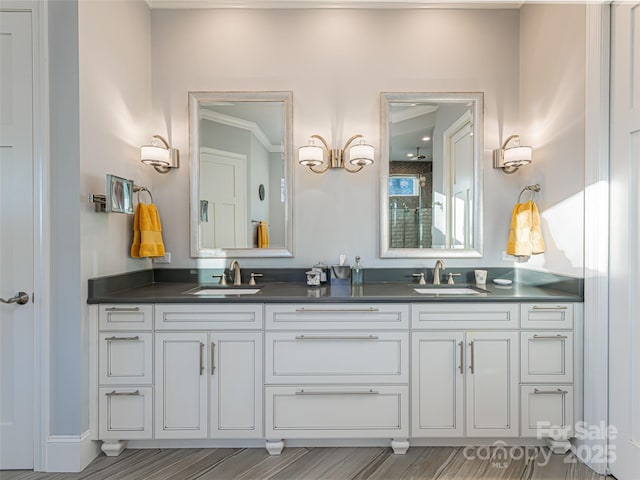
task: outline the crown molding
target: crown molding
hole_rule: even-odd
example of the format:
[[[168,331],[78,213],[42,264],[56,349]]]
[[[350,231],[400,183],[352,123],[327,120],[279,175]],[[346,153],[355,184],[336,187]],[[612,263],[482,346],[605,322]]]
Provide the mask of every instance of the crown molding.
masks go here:
[[[200,118],[233,127],[251,131],[252,133],[265,148],[265,149],[271,153],[282,153],[283,149],[281,145],[273,145],[262,129],[256,123],[235,117],[204,109],[201,109]]]

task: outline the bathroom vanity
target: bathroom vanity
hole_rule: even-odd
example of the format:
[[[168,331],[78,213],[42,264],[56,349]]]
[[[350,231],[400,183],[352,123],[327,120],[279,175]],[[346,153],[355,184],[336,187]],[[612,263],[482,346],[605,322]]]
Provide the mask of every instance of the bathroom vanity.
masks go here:
[[[389,441],[395,453],[404,454],[411,445],[473,445],[508,439],[515,445],[547,442],[557,451],[566,451],[574,423],[582,417],[581,297],[542,287],[497,288],[491,285],[480,295],[419,295],[407,284],[372,284],[348,295],[332,295],[330,288],[314,289],[301,284],[268,284],[255,295],[194,295],[186,293],[193,284],[152,284],[90,299],[92,347],[91,429],[106,455],[118,455],[131,440],[140,446],[190,446],[194,445],[229,446],[258,446],[262,441],[271,454],[280,454],[287,440],[294,445],[361,444]]]

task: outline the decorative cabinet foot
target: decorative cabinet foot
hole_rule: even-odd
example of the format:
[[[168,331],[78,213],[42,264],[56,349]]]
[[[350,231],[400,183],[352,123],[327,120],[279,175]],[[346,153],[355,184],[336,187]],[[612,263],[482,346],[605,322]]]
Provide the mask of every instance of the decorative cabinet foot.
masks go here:
[[[120,440],[121,441],[115,440],[107,440],[102,443],[101,449],[105,454],[107,456],[118,456],[127,448],[128,441]]]
[[[284,447],[284,442],[283,440],[273,441],[269,440],[267,441],[266,442],[265,447],[268,453],[273,456],[276,455],[280,455]]]
[[[408,450],[410,446],[409,440],[405,439],[401,440],[397,439],[393,439],[391,442],[391,447],[393,450],[394,454],[401,455],[405,455]]]
[[[545,441],[550,448],[553,454],[559,455],[563,455],[567,453],[571,447],[571,444],[568,439],[559,439],[545,438]]]

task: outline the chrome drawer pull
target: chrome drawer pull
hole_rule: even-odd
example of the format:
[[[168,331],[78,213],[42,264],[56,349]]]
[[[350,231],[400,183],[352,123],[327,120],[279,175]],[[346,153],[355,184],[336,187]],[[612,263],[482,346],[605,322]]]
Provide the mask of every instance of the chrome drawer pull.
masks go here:
[[[559,394],[564,395],[568,394],[568,391],[560,389],[550,391],[534,389],[534,394]]]
[[[464,372],[464,342],[459,342],[460,356],[460,361],[459,370],[462,375]]]
[[[201,341],[200,345],[200,349],[199,354],[200,352],[199,363],[199,375],[201,375],[202,376],[205,369],[204,362],[204,351],[205,345]]]
[[[133,392],[118,392],[114,390],[115,391],[105,393],[106,396],[139,396],[141,391],[137,390]]]
[[[139,307],[109,307],[111,308],[106,308],[105,311],[110,312],[137,312],[141,311]]]
[[[215,364],[215,343],[213,342],[211,342],[211,375],[214,375],[216,367]]]
[[[377,395],[380,393],[371,389],[366,391],[306,391],[303,389],[295,392],[295,395],[307,395],[311,396],[316,395],[316,396],[321,395]]]
[[[474,347],[474,343],[472,340],[470,343],[469,341],[470,351],[470,363],[469,367],[470,371],[471,374],[475,374],[475,360]]]
[[[547,335],[549,336],[534,334],[533,337],[533,339],[565,339],[569,338],[565,335],[559,335],[561,334],[555,335]]]
[[[534,304],[533,309],[540,310],[565,310],[569,307],[560,305],[552,306],[541,306],[535,305]]]
[[[140,337],[139,336],[127,337],[121,337],[111,336],[113,337],[108,337],[104,340],[109,341],[136,341],[140,340]]]
[[[299,335],[294,338],[297,340],[378,340],[379,338],[378,336],[370,335],[366,336],[362,335],[358,336],[357,335],[351,336],[341,336],[319,335],[313,335],[309,336],[305,335]]]
[[[380,308],[371,307],[367,308],[353,309],[330,309],[308,308],[300,307],[296,308],[296,312],[307,313],[311,312],[312,313],[351,313],[374,312],[378,312]]]

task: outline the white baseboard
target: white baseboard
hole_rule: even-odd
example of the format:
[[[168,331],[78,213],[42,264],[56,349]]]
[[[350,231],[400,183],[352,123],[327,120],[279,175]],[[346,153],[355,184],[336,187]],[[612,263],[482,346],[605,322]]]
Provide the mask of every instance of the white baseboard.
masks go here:
[[[81,472],[100,452],[100,443],[90,440],[90,432],[87,431],[80,435],[68,435],[50,436],[47,442],[46,462],[45,469],[46,472]]]

